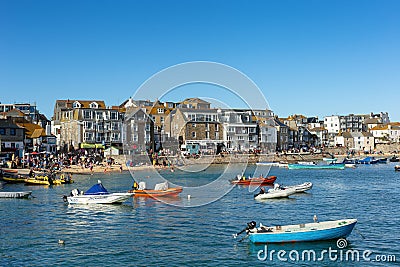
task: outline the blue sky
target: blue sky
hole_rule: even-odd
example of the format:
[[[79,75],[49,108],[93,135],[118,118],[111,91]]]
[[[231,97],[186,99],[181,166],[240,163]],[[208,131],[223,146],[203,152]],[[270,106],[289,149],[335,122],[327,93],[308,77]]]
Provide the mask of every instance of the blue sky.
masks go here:
[[[265,95],[271,109],[281,117],[296,113],[311,116],[388,111],[392,121],[400,121],[399,103],[400,75],[400,1],[393,0],[331,1],[298,1],[292,0],[264,1],[83,1],[0,0],[0,83],[2,103],[25,102],[36,102],[40,110],[50,118],[56,99],[92,99],[105,100],[107,105],[117,105],[134,94],[135,90],[150,77],[161,70],[176,64],[192,61],[211,61],[226,64],[240,70],[255,82]],[[177,101],[190,96],[207,96],[224,99],[223,92],[217,92],[213,86],[186,86],[177,93],[170,93],[171,100]],[[229,106],[241,105],[239,101],[226,96]]]

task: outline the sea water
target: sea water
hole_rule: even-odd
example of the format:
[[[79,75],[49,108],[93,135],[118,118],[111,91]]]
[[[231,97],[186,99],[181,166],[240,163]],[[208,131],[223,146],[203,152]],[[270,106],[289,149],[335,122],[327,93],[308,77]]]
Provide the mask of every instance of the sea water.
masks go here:
[[[207,185],[216,180],[227,167],[226,165],[213,165],[196,172],[160,170],[160,174],[171,183],[186,187],[179,197],[168,200],[169,204],[152,199],[134,198],[120,205],[69,205],[63,201],[63,195],[67,195],[73,188],[86,189],[100,180],[110,192],[125,191],[131,188],[133,180],[129,172],[120,173],[74,176],[75,184],[47,187],[16,184],[5,184],[2,190],[13,191],[32,190],[33,199],[0,199],[0,266],[52,266],[56,265],[75,266],[291,266],[388,266],[400,262],[399,190],[400,173],[394,171],[394,165],[390,163],[367,166],[359,166],[355,169],[335,170],[291,170],[276,168],[256,170],[260,173],[277,176],[277,182],[286,185],[299,184],[310,180],[315,186],[307,193],[293,195],[286,199],[279,199],[260,202],[254,200],[254,188],[236,186],[231,188],[228,180],[213,186],[225,192],[220,196],[202,202],[207,193]],[[236,240],[231,236],[243,229],[247,222],[254,221],[268,225],[280,225],[312,222],[314,214],[321,221],[354,218],[358,219],[358,223],[346,242],[346,246],[340,249],[336,241],[263,245],[252,244],[241,234]],[[135,171],[134,178],[138,181],[145,181],[150,188],[155,185],[154,173]],[[191,188],[204,188],[198,195],[191,193],[191,198],[186,197]],[[359,258],[345,258],[348,250],[352,253],[358,252]],[[246,174],[254,174],[255,165],[246,168]],[[328,251],[321,256],[321,251],[337,250],[336,254],[328,255]],[[370,255],[366,258],[362,258],[365,252]],[[316,254],[315,258],[310,254],[313,250]],[[59,244],[58,240],[63,240],[65,244]],[[234,178],[234,172],[228,173]]]

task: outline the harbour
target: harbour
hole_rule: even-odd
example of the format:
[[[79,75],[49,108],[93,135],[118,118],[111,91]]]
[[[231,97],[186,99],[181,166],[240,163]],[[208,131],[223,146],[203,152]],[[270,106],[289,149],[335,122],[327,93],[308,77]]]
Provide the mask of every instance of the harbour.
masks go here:
[[[219,199],[194,208],[180,206],[204,196],[193,194],[187,199],[188,188],[204,186],[218,178],[229,165],[212,165],[200,172],[190,173],[178,169],[173,173],[168,170],[159,170],[161,175],[170,182],[185,188],[179,196],[168,200],[172,205],[150,198],[132,198],[120,205],[68,205],[61,198],[75,188],[88,188],[100,179],[111,192],[123,192],[132,187],[132,178],[128,172],[74,176],[75,183],[43,187],[8,184],[3,185],[3,189],[17,191],[32,191],[32,199],[0,199],[1,235],[0,247],[1,251],[0,266],[48,266],[52,265],[109,266],[123,265],[130,266],[245,266],[255,265],[291,266],[293,262],[280,262],[276,256],[269,262],[260,260],[258,255],[266,246],[251,243],[247,239],[240,241],[231,237],[250,221],[271,225],[295,224],[313,221],[313,216],[317,215],[320,220],[334,220],[355,217],[358,221],[355,229],[347,239],[348,248],[360,251],[371,250],[374,255],[400,255],[397,234],[399,230],[398,193],[399,173],[394,171],[395,162],[386,164],[364,165],[355,168],[338,171],[320,170],[291,170],[274,167],[268,168],[252,165],[247,166],[245,174],[261,173],[276,176],[277,182],[283,185],[300,184],[308,180],[315,186],[306,193],[293,195],[285,199],[273,199],[266,201],[254,201],[253,192],[249,187],[235,186]],[[323,242],[295,243],[268,245],[269,250],[314,249],[318,251],[330,248],[338,249],[335,241]],[[135,179],[151,185],[158,181],[150,171],[135,171]],[[344,263],[326,258],[323,266],[338,266]],[[345,266],[366,266],[362,259],[358,261],[347,261]],[[374,262],[374,266],[388,266],[389,262]],[[307,262],[307,265],[321,266],[321,262]],[[226,186],[231,186],[227,179]]]

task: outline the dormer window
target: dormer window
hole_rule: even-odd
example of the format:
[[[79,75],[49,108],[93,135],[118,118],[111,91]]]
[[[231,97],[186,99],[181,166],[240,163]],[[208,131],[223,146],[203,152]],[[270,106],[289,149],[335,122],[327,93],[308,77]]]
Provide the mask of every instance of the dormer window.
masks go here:
[[[158,114],[163,114],[164,113],[164,109],[162,108],[158,108],[157,110]]]
[[[92,102],[89,106],[90,108],[97,109],[98,108],[98,104],[96,102]]]
[[[75,101],[72,106],[74,108],[81,108],[81,103],[77,101]]]

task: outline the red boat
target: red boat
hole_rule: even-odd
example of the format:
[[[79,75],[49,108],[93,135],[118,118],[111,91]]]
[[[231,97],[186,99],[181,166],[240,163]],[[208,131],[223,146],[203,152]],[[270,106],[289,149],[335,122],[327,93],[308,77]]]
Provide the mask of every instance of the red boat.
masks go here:
[[[144,189],[142,190],[136,189],[138,190],[130,190],[127,192],[131,193],[135,193],[134,196],[135,197],[157,197],[176,196],[180,193],[182,192],[183,188],[181,187],[177,187],[175,188],[169,188],[165,190]]]
[[[236,180],[232,180],[231,182],[232,184],[243,185],[273,185],[275,181],[278,178],[275,176],[271,176],[267,177],[257,177],[245,179]]]

